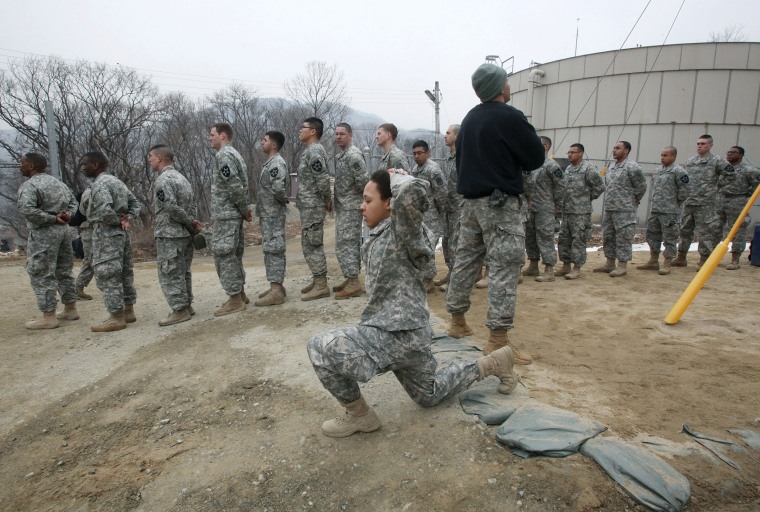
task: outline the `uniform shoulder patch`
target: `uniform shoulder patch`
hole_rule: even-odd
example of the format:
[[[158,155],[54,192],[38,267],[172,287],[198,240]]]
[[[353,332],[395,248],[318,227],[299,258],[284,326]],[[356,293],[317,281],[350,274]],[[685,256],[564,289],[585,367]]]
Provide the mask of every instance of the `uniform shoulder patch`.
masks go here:
[[[438,175],[435,177],[435,181],[438,186],[443,186],[444,184],[444,182],[442,176]]]
[[[228,165],[226,163],[220,170],[221,173],[223,177],[228,178],[231,176],[231,171]]]
[[[269,174],[271,178],[276,178],[278,173],[278,169],[276,167],[272,167],[269,171]]]
[[[159,201],[164,202],[165,200],[165,194],[163,190],[161,189],[157,191],[156,196],[157,197]]]
[[[563,178],[563,172],[561,168],[557,167],[554,171],[553,173],[555,177],[560,178],[560,179]]]
[[[688,175],[686,173],[679,178],[682,183],[687,184],[689,183],[690,179]]]
[[[320,174],[323,170],[323,166],[321,162],[322,161],[316,160],[311,165],[311,169],[315,172]]]
[[[724,168],[724,172],[728,173],[732,173],[736,172],[735,168],[730,164],[729,164]]]
[[[355,162],[352,166],[353,170],[356,171],[360,171],[361,169],[361,165],[359,162]]]

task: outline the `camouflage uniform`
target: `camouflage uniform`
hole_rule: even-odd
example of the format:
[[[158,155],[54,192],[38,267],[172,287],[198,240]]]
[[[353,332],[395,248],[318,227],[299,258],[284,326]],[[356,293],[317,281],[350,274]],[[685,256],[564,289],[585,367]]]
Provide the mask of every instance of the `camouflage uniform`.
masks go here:
[[[660,166],[655,172],[652,179],[652,196],[651,211],[647,223],[646,239],[653,254],[659,254],[661,246],[664,242],[664,258],[672,258],[676,257],[681,218],[681,208],[688,194],[689,177],[685,170],[677,164],[669,167]]]
[[[438,164],[429,158],[422,167],[415,165],[410,174],[416,178],[425,180],[429,184],[428,195],[429,208],[425,213],[422,220],[430,231],[435,248],[441,235],[440,218],[445,211],[448,191],[444,176]],[[432,258],[424,277],[429,278],[434,277],[436,273],[435,258]]]
[[[603,249],[605,257],[609,259],[616,259],[621,262],[629,262],[632,258],[632,244],[635,233],[636,211],[639,203],[646,193],[647,187],[646,179],[639,165],[633,160],[627,159],[620,163],[614,162],[607,171],[604,177],[605,185],[605,202],[603,228]]]
[[[305,148],[297,171],[298,179],[298,187],[296,203],[300,213],[301,227],[301,243],[304,256],[313,277],[323,277],[327,275],[327,266],[323,243],[324,235],[324,223],[326,216],[327,206],[331,199],[330,178],[328,172],[326,152],[323,146],[319,143],[313,143]]]
[[[227,143],[216,153],[216,163],[211,185],[211,218],[213,222],[211,247],[214,258],[216,270],[225,293],[230,297],[243,291],[245,280],[245,272],[242,260],[244,248],[243,218],[248,214],[249,194],[247,168],[239,152]]]
[[[423,275],[430,259],[434,257],[434,247],[422,221],[428,202],[425,182],[410,177],[394,175],[392,181],[391,217],[382,221],[373,229],[363,248],[368,302],[356,327],[332,330],[311,338],[308,343],[308,354],[319,379],[328,391],[342,404],[348,404],[361,398],[357,382],[367,382],[374,375],[392,371],[411,398],[421,406],[432,406],[460,392],[479,378],[477,362],[455,363],[439,370],[430,349],[432,341]]]
[[[132,220],[136,218],[140,209],[140,204],[126,185],[113,175],[102,173],[93,181],[88,217],[93,227],[93,236],[92,243],[94,272],[97,287],[103,294],[106,307],[110,314],[123,310],[125,304],[135,304],[137,296],[135,291],[131,243],[129,232],[122,229],[120,222],[120,215],[125,214]]]
[[[21,213],[26,219],[28,232],[27,249],[27,269],[39,310],[43,312],[55,311],[57,304],[56,294],[59,293],[64,304],[77,302],[77,296],[73,274],[73,255],[71,234],[68,225],[56,223],[56,214],[67,211],[71,216],[76,212],[77,202],[70,190],[61,181],[46,173],[37,173],[22,184],[18,192],[17,204]]]
[[[455,260],[455,253],[459,238],[459,228],[462,208],[464,204],[464,197],[457,193],[457,184],[458,174],[456,164],[456,152],[452,151],[444,163],[443,173],[447,184],[447,193],[446,210],[443,215],[442,226],[443,231],[442,236],[442,248],[446,264],[449,269],[453,268]]]
[[[88,218],[79,226],[83,249],[84,256],[80,270],[76,280],[76,288],[84,288],[88,286],[94,276],[94,271],[92,265],[92,227]],[[91,189],[88,187],[82,194],[79,206],[80,211],[86,218],[88,215],[88,210],[91,198]]]
[[[161,170],[154,184],[155,237],[157,252],[157,269],[160,286],[172,311],[180,311],[191,305],[193,298],[191,269],[194,249],[191,236],[192,226],[196,212],[196,206],[192,188],[188,180],[170,164]]]
[[[598,198],[603,192],[605,187],[602,179],[596,167],[587,161],[582,161],[576,166],[569,164],[565,171],[565,193],[563,203],[563,214],[558,243],[559,259],[566,264],[572,263],[578,266],[585,264],[587,255],[586,247],[591,231],[592,200]]]
[[[362,152],[352,144],[336,156],[334,207],[336,214],[336,253],[342,274],[347,278],[354,278],[358,276],[361,268],[361,240],[362,214],[360,208],[363,198],[363,191],[369,177]]]
[[[708,258],[720,238],[721,223],[718,213],[718,180],[721,175],[730,175],[736,172],[727,161],[710,153],[704,157],[696,156],[689,159],[686,165],[686,171],[690,179],[689,195],[685,202],[682,214],[679,251],[687,253],[693,240],[695,229],[699,236],[699,254]]]
[[[760,171],[745,162],[741,162],[734,167],[736,173],[723,173],[718,180],[718,188],[720,196],[718,211],[723,236],[727,235],[743,210],[748,200],[760,183]],[[740,227],[736,232],[731,244],[731,252],[739,255],[746,249],[747,228],[751,219],[746,215]]]
[[[408,158],[399,148],[394,145],[392,145],[388,152],[384,154],[379,164],[377,170],[387,170],[391,168],[402,169],[410,173],[410,167]]]
[[[286,254],[285,225],[290,184],[290,177],[286,162],[278,152],[266,161],[260,174],[255,213],[259,220],[262,237],[262,242],[267,282],[282,284],[284,280],[286,267]]]
[[[556,250],[554,244],[555,225],[562,209],[562,203],[564,196],[564,190],[563,171],[553,159],[547,157],[542,167],[524,175],[524,186],[526,193],[528,216],[525,229],[526,235],[526,249],[529,260],[537,260],[542,258],[545,265],[555,265],[557,261]]]

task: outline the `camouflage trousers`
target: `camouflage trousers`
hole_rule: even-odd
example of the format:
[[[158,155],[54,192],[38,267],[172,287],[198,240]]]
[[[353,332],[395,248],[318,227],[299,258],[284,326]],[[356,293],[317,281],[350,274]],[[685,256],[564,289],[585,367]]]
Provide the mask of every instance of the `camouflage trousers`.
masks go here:
[[[683,209],[680,231],[680,240],[679,251],[688,252],[696,231],[699,237],[698,251],[700,255],[709,257],[720,238],[721,222],[715,205],[711,204],[709,205],[685,205]]]
[[[286,218],[284,214],[272,217],[260,217],[259,222],[262,235],[262,245],[267,282],[282,284],[284,280],[286,268],[286,249],[285,232]]]
[[[664,242],[664,249],[663,253],[665,258],[673,258],[676,256],[678,240],[680,228],[680,214],[651,212],[647,222],[646,239],[652,253],[659,254],[661,246]]]
[[[554,213],[541,211],[529,211],[527,220],[525,225],[526,239],[525,244],[528,257],[531,260],[536,260],[543,259],[543,264],[554,266],[557,262],[557,255],[554,243],[555,226],[556,222]]]
[[[362,214],[361,210],[337,210],[335,227],[336,231],[336,254],[342,274],[347,278],[353,278],[358,276],[361,268],[361,246]]]
[[[408,395],[418,404],[425,407],[433,406],[457,394],[476,382],[479,377],[477,362],[454,363],[439,369],[430,349],[432,333],[429,327],[408,331],[389,332],[376,327],[359,325],[354,327],[333,330],[319,334],[309,340],[307,347],[309,357],[317,375],[325,388],[342,404],[348,404],[361,398],[358,382],[366,383],[375,375],[392,371]]]
[[[459,236],[461,213],[461,208],[457,208],[453,211],[448,211],[443,214],[442,219],[443,232],[442,235],[442,248],[446,264],[449,269],[453,268],[455,261],[455,256],[456,248],[458,244]]]
[[[55,311],[57,304],[57,294],[60,294],[61,300],[64,304],[72,303],[77,301],[77,297],[73,272],[73,258],[72,239],[68,227],[58,224],[30,230],[27,243],[27,263],[26,267],[39,310],[43,312]]]
[[[179,311],[190,305],[193,301],[191,268],[194,252],[192,237],[168,238],[156,237],[158,279],[163,293],[172,311]]]
[[[214,258],[216,271],[223,289],[228,296],[236,295],[243,290],[246,276],[242,260],[244,252],[243,219],[230,219],[228,220],[215,220],[212,229],[212,240],[211,247]]]
[[[76,279],[76,288],[84,288],[88,286],[94,276],[94,272],[92,264],[92,232],[91,228],[86,228],[81,231],[81,237],[84,255],[79,273]]]
[[[603,233],[603,251],[606,258],[611,259],[616,259],[622,262],[629,262],[632,258],[632,244],[635,233],[636,212],[632,211],[605,211],[602,229]]]
[[[728,198],[721,198],[719,204],[718,213],[722,230],[722,237],[725,237],[733,227],[733,225],[739,217],[749,198],[747,197],[732,197]],[[740,254],[746,249],[747,237],[747,229],[750,223],[750,218],[747,214],[743,220],[732,241],[731,246],[731,253]]]
[[[488,307],[486,327],[490,329],[512,329],[516,303],[516,290],[520,269],[524,262],[525,238],[521,210],[521,199],[515,196],[506,196],[506,203],[501,206],[493,206],[489,204],[489,197],[474,199],[466,199],[460,222],[459,242],[457,246],[455,262],[446,294],[447,312],[455,314],[468,312],[470,306],[470,295],[482,265],[489,265]]]
[[[563,263],[568,264],[572,263],[580,267],[584,265],[586,261],[587,255],[586,247],[591,233],[591,213],[577,214],[567,213],[563,215],[558,241],[558,246],[559,258]]]
[[[426,212],[423,217],[423,224],[428,228],[431,242],[432,242],[434,248],[437,247],[438,242],[441,237],[442,229],[441,230],[440,216],[433,206],[431,204],[431,209]],[[423,276],[425,278],[432,278],[436,276],[437,272],[435,260],[435,257],[431,257]]]
[[[301,232],[301,243],[304,256],[307,264],[311,272],[314,277],[322,277],[327,275],[327,266],[323,243],[324,235],[324,223],[326,215],[326,209],[323,207],[309,207],[300,209]]]
[[[98,289],[102,292],[107,311],[114,313],[123,310],[125,304],[134,304],[137,298],[134,282],[132,251],[129,233],[119,227],[105,226],[99,226],[93,229],[92,247],[94,275]]]

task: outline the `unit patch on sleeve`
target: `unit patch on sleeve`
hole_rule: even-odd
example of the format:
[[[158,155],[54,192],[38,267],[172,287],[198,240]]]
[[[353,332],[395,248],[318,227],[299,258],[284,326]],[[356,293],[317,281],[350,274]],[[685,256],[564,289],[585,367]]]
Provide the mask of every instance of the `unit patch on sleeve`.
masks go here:
[[[228,165],[226,164],[220,169],[221,173],[225,178],[229,178],[231,174],[231,171]]]
[[[269,174],[271,178],[276,178],[278,173],[278,169],[275,167],[274,167],[269,170]]]
[[[311,165],[312,170],[317,173],[321,173],[323,171],[323,167],[322,164],[319,160],[315,160]]]
[[[157,197],[159,201],[164,202],[165,200],[165,195],[163,190],[161,189],[157,191],[156,197]]]

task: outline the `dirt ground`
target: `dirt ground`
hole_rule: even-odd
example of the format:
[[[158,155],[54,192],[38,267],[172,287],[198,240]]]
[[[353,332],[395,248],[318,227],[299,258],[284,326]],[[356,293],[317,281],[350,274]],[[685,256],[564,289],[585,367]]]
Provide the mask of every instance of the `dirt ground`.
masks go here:
[[[318,426],[340,411],[336,403],[321,386],[308,362],[304,344],[315,332],[355,323],[366,298],[301,302],[297,298],[308,274],[297,238],[288,241],[287,302],[280,307],[248,308],[244,313],[216,319],[210,314],[225,299],[210,257],[198,256],[193,266],[197,314],[191,321],[163,329],[156,323],[169,312],[159,288],[153,261],[136,264],[138,322],[117,333],[93,334],[88,325],[105,315],[100,294],[92,284],[93,301],[79,303],[81,319],[49,331],[27,331],[22,323],[38,313],[22,260],[0,262],[3,319],[0,334],[0,511],[224,511],[451,511],[642,511],[592,460],[582,457],[520,459],[496,443],[495,429],[463,413],[456,399],[426,410],[411,402],[391,374],[378,377],[362,389],[384,423],[379,431],[336,440],[323,437]],[[727,272],[723,262],[676,327],[664,325],[662,319],[695,274],[693,264],[668,276],[632,269],[624,279],[589,272],[604,259],[597,252],[591,254],[582,280],[538,283],[529,278],[520,287],[514,341],[534,356],[535,364],[517,370],[533,398],[604,422],[612,434],[629,441],[658,440],[660,454],[692,482],[692,511],[757,511],[760,507],[760,454],[753,452],[732,456],[742,469],[732,469],[680,433],[684,422],[701,433],[729,439],[728,427],[760,431],[760,294],[760,269],[743,263],[739,271]],[[246,248],[249,296],[266,288],[261,247]],[[477,345],[485,340],[485,290],[475,290],[468,321],[476,330],[471,342]],[[443,293],[437,292],[429,299],[435,331],[442,332],[447,325]],[[331,239],[327,244],[331,285],[340,279]],[[634,262],[644,261],[647,255],[636,252]]]

